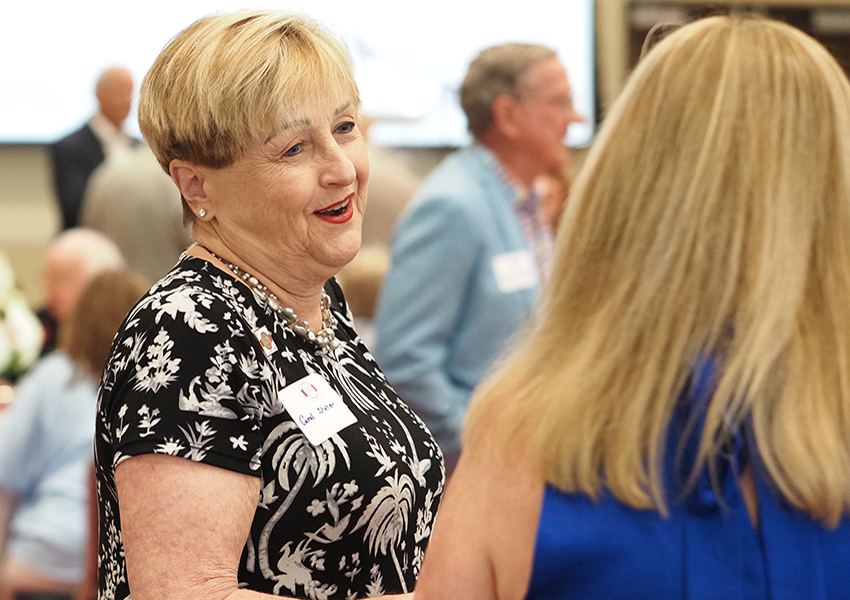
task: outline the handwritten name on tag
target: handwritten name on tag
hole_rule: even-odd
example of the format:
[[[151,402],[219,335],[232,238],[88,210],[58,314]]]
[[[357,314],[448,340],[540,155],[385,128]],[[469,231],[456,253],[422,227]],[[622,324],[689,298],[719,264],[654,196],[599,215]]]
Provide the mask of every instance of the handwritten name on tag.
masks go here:
[[[519,250],[494,256],[492,260],[492,267],[499,290],[504,294],[533,288],[539,281],[536,265],[532,253],[528,250]]]
[[[356,423],[356,417],[320,374],[312,374],[287,386],[279,392],[279,398],[289,414],[311,444],[318,446],[346,427]]]

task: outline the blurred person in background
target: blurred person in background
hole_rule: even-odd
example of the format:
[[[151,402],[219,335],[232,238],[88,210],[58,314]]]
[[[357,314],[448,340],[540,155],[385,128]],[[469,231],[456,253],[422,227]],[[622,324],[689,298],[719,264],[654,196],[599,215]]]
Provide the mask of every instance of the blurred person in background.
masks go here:
[[[533,182],[541,175],[565,168],[570,156],[565,140],[570,124],[583,121],[572,102],[572,91],[567,72],[554,51],[541,45],[505,44],[483,50],[470,65],[460,91],[460,99],[475,143],[448,156],[428,175],[398,221],[391,246],[390,268],[382,284],[375,317],[376,340],[373,352],[389,380],[427,424],[443,450],[450,471],[459,453],[459,431],[470,395],[503,346],[526,319],[549,275],[553,230]]]
[[[539,176],[534,183],[537,192],[541,198],[541,209],[545,219],[550,225],[553,232],[557,231],[559,221],[565,207],[571,186],[571,177],[567,169],[563,168]]]
[[[105,235],[94,230],[83,228],[75,228],[62,233],[49,244],[46,255],[43,279],[44,305],[37,313],[44,329],[43,355],[55,349],[58,339],[57,335],[62,323],[67,317],[76,303],[79,295],[92,277],[106,270],[120,270],[126,267],[126,262],[117,244]]]
[[[369,132],[376,120],[364,114],[360,119],[359,126],[366,141],[370,164],[369,192],[368,209],[364,215],[361,235],[363,248],[383,248],[388,250],[395,225],[403,211],[421,183],[422,178],[409,167],[393,149],[376,145],[369,137]]]
[[[58,599],[72,599],[83,579],[89,530],[90,481],[92,472],[96,390],[113,338],[126,314],[148,289],[150,281],[136,272],[110,272],[95,276],[80,293],[63,326],[58,349],[38,361],[19,383],[13,402],[0,415],[0,586],[0,600],[16,600],[20,594],[49,594]]]
[[[114,154],[103,162],[92,175],[86,190],[80,225],[104,233],[117,244],[129,267],[142,273],[154,282],[173,267],[177,260],[192,242],[191,234],[183,224],[179,191],[168,175],[164,173],[147,144],[140,144]]]
[[[133,96],[133,80],[129,71],[120,67],[110,67],[103,71],[96,84],[95,93],[99,110],[79,129],[52,144],[50,148],[55,189],[61,215],[61,230],[77,227],[86,186],[91,173],[110,155],[116,151],[132,146],[136,141],[122,129],[131,109]]]

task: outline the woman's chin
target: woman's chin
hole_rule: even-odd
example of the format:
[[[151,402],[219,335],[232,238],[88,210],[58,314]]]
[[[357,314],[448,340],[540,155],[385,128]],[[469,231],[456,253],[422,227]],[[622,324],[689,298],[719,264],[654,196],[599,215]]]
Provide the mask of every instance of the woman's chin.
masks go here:
[[[344,267],[354,260],[360,248],[360,233],[358,231],[356,236],[345,236],[345,238],[338,240],[333,249],[326,254],[325,258],[322,262],[333,268],[335,275]]]

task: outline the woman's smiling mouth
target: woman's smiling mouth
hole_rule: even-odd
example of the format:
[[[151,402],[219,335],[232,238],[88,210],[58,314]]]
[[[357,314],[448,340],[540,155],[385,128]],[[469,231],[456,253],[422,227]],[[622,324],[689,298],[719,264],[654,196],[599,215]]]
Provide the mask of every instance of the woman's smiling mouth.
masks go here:
[[[352,193],[343,200],[328,207],[314,212],[315,215],[325,221],[332,223],[342,223],[348,221],[353,215],[353,204],[354,194]]]

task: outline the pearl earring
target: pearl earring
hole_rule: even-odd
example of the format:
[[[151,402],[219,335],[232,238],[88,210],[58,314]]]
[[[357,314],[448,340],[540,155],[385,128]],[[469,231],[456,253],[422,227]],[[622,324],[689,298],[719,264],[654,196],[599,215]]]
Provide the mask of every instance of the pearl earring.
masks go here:
[[[206,216],[206,212],[204,208],[200,208],[202,209],[199,209],[199,218],[200,216],[202,218]]]

